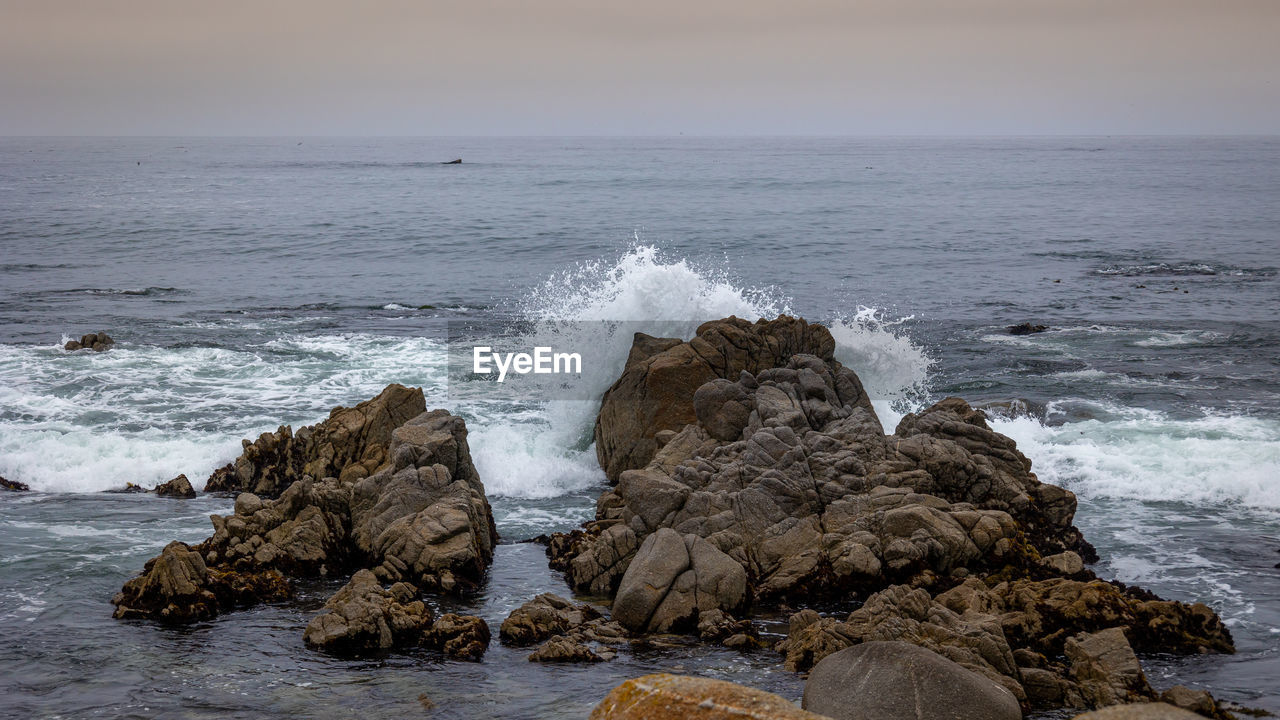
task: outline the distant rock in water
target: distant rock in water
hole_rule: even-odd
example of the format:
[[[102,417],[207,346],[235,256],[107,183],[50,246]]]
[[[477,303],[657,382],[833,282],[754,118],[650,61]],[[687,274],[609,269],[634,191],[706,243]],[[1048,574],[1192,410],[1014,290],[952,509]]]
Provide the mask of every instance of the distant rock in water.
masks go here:
[[[1028,323],[1022,323],[1020,324],[1008,326],[1007,331],[1010,335],[1028,335],[1047,331],[1050,327],[1043,325]]]
[[[462,164],[462,159],[458,158],[450,161],[443,162],[442,164],[451,165]]]
[[[75,351],[84,349],[100,352],[110,349],[116,342],[105,332],[84,334],[79,340],[71,340],[64,344],[64,350],[69,351]]]
[[[733,633],[735,643],[750,644],[750,625],[734,631],[734,619],[756,606],[810,606],[824,600],[863,600],[861,607],[842,619],[823,617],[810,608],[791,615],[789,637],[778,646],[788,668],[803,672],[833,652],[872,640],[899,640],[936,652],[991,682],[1028,707],[1093,707],[1131,687],[1134,699],[1151,694],[1123,675],[1063,658],[1071,639],[1120,627],[1138,651],[1174,653],[1233,652],[1231,634],[1209,606],[1161,600],[1149,592],[1099,580],[1086,566],[1099,558],[1073,523],[1077,500],[1069,490],[1039,481],[1013,440],[992,430],[984,414],[959,398],[947,398],[905,418],[886,436],[857,376],[833,358],[834,341],[826,328],[794,317],[751,323],[735,318],[705,323],[690,341],[637,334],[623,374],[605,394],[595,428],[599,463],[617,484],[598,499],[595,520],[547,540],[549,561],[579,593],[613,598],[612,617],[631,632],[686,632],[713,637]]]
[[[185,475],[181,474],[171,480],[156,487],[154,491],[159,497],[165,497],[187,499],[193,498],[198,495]]]
[[[442,409],[419,414],[391,430],[380,469],[366,477],[348,473],[316,479],[307,474],[290,484],[275,500],[244,491],[236,497],[234,515],[211,515],[215,534],[196,546],[172,542],[114,597],[115,617],[186,623],[213,617],[232,608],[285,599],[293,594],[290,578],[334,575],[363,569],[363,573],[329,609],[334,616],[309,635],[311,645],[355,652],[382,646],[384,634],[361,625],[375,616],[409,624],[403,632],[417,632],[417,644],[435,647],[452,656],[478,658],[488,644],[488,629],[474,618],[446,614],[432,622],[428,633],[425,617],[391,604],[409,607],[414,603],[403,587],[385,592],[370,588],[370,581],[412,585],[412,596],[423,590],[454,594],[478,588],[492,559],[497,536],[485,490],[472,463],[464,421]],[[351,423],[316,431],[308,437],[344,438],[370,429],[369,417],[386,417],[384,412],[336,410],[329,422],[346,417]],[[409,389],[391,385],[379,398],[403,396]],[[389,641],[393,647],[402,644],[392,627]],[[407,393],[421,402],[421,389]]]
[[[294,433],[289,426],[281,426],[275,433],[263,433],[256,441],[242,440],[244,452],[234,462],[215,471],[206,482],[205,492],[251,492],[261,497],[277,497],[294,482],[307,476],[317,480],[332,476],[346,482],[370,476],[389,464],[387,448],[393,430],[426,410],[422,390],[392,383],[375,398],[359,403],[353,408],[337,407],[332,410],[328,419],[315,425],[303,427]]]
[[[10,480],[0,476],[0,490],[18,492],[25,492],[30,491],[29,486],[24,483]]]
[[[104,492],[115,494],[127,494],[144,493],[148,492],[147,489],[137,484],[130,482],[126,482],[126,484],[122,487],[106,490]]]

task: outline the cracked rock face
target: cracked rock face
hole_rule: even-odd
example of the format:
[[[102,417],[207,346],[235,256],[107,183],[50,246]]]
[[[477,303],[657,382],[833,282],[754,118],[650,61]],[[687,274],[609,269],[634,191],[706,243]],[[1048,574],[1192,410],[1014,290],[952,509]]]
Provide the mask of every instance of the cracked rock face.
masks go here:
[[[695,626],[699,615],[714,610],[736,612],[746,602],[746,574],[742,567],[705,540],[693,534],[681,535],[668,528],[661,528],[644,540],[623,576],[612,607],[612,617],[629,630],[640,632],[663,632]]]

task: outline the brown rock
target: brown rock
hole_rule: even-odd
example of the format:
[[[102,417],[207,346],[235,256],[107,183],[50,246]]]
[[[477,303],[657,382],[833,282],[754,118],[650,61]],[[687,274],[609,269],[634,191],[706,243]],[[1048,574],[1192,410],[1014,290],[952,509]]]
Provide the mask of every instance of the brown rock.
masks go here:
[[[1074,720],[1201,720],[1201,716],[1195,714],[1177,707],[1163,703],[1137,703],[1112,706],[1075,716]]]
[[[244,453],[232,463],[233,472],[222,469],[212,474],[206,483],[206,491],[248,491],[266,497],[276,497],[295,481],[307,475],[318,480],[329,476],[351,481],[371,474],[388,463],[387,447],[393,430],[426,410],[422,390],[392,383],[375,398],[360,403],[353,408],[336,407],[326,421],[299,429],[295,434],[289,426],[281,426],[275,433],[264,433],[254,442],[243,440]]]
[[[360,655],[418,643],[424,632],[432,623],[432,614],[421,601],[412,601],[417,590],[404,582],[386,591],[369,570],[360,570],[355,573],[349,582],[325,603],[325,611],[310,622],[304,633],[304,641],[308,647],[339,654]]]
[[[167,482],[157,486],[154,492],[161,497],[166,497],[188,499],[198,496],[196,492],[191,485],[184,473]]]
[[[462,660],[479,661],[487,650],[491,637],[488,625],[482,618],[449,613],[441,616],[423,635],[422,645],[439,650],[449,657]]]
[[[25,492],[30,491],[29,485],[16,481],[12,481],[0,476],[0,490],[16,492]]]
[[[1121,628],[1112,628],[1094,633],[1082,633],[1066,640],[1065,653],[1071,664],[1071,673],[1088,705],[1092,707],[1103,707],[1119,703],[1128,703],[1152,699],[1154,695],[1141,668],[1140,664]]]
[[[629,680],[615,688],[592,712],[590,720],[822,720],[822,716],[802,710],[777,695],[723,681],[666,674],[653,674]]]
[[[692,534],[683,536],[668,528],[660,528],[642,544],[623,577],[612,608],[612,617],[625,627],[634,631],[666,632],[675,629],[695,626],[700,613],[715,610],[735,612],[746,601],[746,574],[741,566],[705,540]]]
[[[499,635],[504,644],[516,646],[526,646],[544,641],[553,636],[562,634],[587,622],[600,618],[601,614],[588,604],[575,604],[559,596],[549,593],[544,593],[525,603],[511,613],[501,624]]]

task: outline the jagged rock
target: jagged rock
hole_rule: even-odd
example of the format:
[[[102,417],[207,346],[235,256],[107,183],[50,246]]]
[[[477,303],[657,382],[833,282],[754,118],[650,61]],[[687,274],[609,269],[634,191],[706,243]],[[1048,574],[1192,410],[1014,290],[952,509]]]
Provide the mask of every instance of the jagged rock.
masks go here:
[[[16,492],[26,492],[31,490],[28,485],[24,483],[16,481],[12,481],[0,476],[0,490]]]
[[[1096,633],[1082,633],[1066,640],[1064,651],[1071,665],[1071,675],[1078,684],[1086,703],[1091,707],[1101,707],[1121,703],[1128,703],[1152,699],[1154,694],[1122,629],[1110,628]]]
[[[205,484],[206,491],[248,491],[266,497],[276,497],[295,481],[307,476],[317,479],[336,477],[344,481],[353,481],[369,476],[388,462],[387,446],[393,430],[426,410],[422,390],[392,383],[375,398],[359,403],[354,408],[336,407],[326,421],[294,431],[288,426],[281,426],[275,433],[264,433],[256,441],[242,440],[244,451],[232,464],[213,473]]]
[[[802,708],[842,720],[1021,720],[1022,714],[1019,702],[1007,689],[935,653],[915,645],[901,642],[871,641],[843,650],[825,658],[811,672],[804,691]]]
[[[353,484],[351,504],[352,539],[360,552],[378,564],[376,571],[383,579],[407,580],[425,588],[457,593],[478,586],[491,559],[498,535],[481,481],[473,465],[467,442],[465,421],[445,411],[425,412],[393,431],[389,447],[390,464],[378,472]]]
[[[853,373],[817,356],[798,355],[753,376],[743,371],[736,383],[716,379],[696,391],[700,416],[667,439],[644,469],[622,471],[617,486],[599,499],[596,519],[577,535],[552,537],[549,548],[554,565],[565,568],[572,587],[582,592],[607,595],[615,592],[642,541],[662,527],[703,538],[741,565],[750,580],[750,596],[765,600],[872,592],[895,582],[934,582],[939,578],[1005,570],[1010,576],[1052,576],[1054,567],[1039,564],[1042,555],[1093,552],[1072,523],[1076,502],[1071,492],[1038,482],[1012,440],[990,430],[982,413],[953,397],[903,419],[894,435],[885,437]],[[729,435],[720,425],[739,423],[743,412],[716,410],[730,405],[750,410],[738,441],[719,440],[713,433]],[[601,410],[600,427],[607,428],[610,415]]]
[[[151,619],[169,623],[180,624],[212,618],[220,612],[237,606],[285,599],[293,593],[288,581],[277,570],[269,569],[247,572],[223,568],[208,569],[200,553],[183,543],[175,541],[166,546],[160,555],[148,561],[141,576],[128,580],[112,600],[116,608],[113,616],[119,619]]]
[[[234,515],[210,517],[215,533],[195,548],[181,547],[201,562],[197,569],[191,560],[183,576],[195,590],[176,592],[162,582],[153,590],[139,593],[147,574],[126,583],[124,592],[116,596],[117,617],[148,617],[179,622],[209,617],[219,608],[278,599],[289,595],[287,577],[322,576],[360,568],[371,568],[376,578],[390,582],[406,580],[420,589],[457,593],[476,587],[489,563],[497,539],[488,502],[467,448],[465,422],[444,411],[425,412],[398,429],[388,448],[395,461],[374,475],[356,482],[330,477],[319,481],[305,475],[272,500],[245,491],[236,497]],[[488,634],[461,623],[458,632],[438,640],[446,652],[474,657],[477,639]],[[219,602],[211,604],[205,592],[211,592]],[[177,560],[165,558],[165,568]]]
[[[188,499],[196,497],[197,493],[191,485],[185,474],[181,474],[171,480],[156,487],[154,491],[159,497],[166,497]]]
[[[593,710],[590,720],[823,720],[823,716],[802,710],[779,696],[759,690],[723,681],[661,673],[644,676],[626,681],[612,690]]]
[[[116,342],[105,332],[91,333],[84,335],[78,340],[71,340],[64,344],[64,350],[69,351],[75,351],[83,349],[88,349],[98,352],[102,352],[111,348]]]
[[[558,635],[550,638],[535,650],[527,659],[532,662],[586,662],[590,663],[601,662],[608,659],[593,650],[590,646],[571,637]]]
[[[601,617],[600,612],[586,604],[575,604],[559,596],[549,593],[543,593],[513,611],[500,626],[500,638],[506,645],[525,646],[541,642]]]
[[[594,432],[598,457],[610,480],[616,482],[624,470],[645,467],[658,449],[655,435],[664,430],[678,431],[685,425],[697,421],[694,404],[695,393],[703,384],[718,378],[737,381],[742,371],[751,373],[785,364],[792,355],[800,353],[816,355],[844,380],[845,400],[875,414],[854,373],[840,373],[843,368],[833,358],[835,343],[827,328],[785,315],[775,320],[752,323],[735,317],[706,323],[698,328],[694,338],[687,342],[669,338],[654,338],[638,332],[622,375],[605,393]],[[726,410],[726,422],[732,422],[735,414]],[[730,425],[715,425],[727,432]]]
[[[738,620],[718,608],[700,612],[698,619],[697,632],[701,640],[713,642],[718,641],[725,646],[736,649],[753,649],[761,646],[759,631],[749,620]]]
[[[325,612],[315,617],[308,625],[304,633],[306,646],[339,654],[360,655],[419,643],[425,629],[432,625],[432,614],[421,601],[414,601],[417,590],[407,583],[399,583],[388,590],[383,588],[371,571],[361,569],[325,603]]]
[[[668,528],[660,528],[645,540],[622,578],[612,609],[612,617],[631,631],[663,632],[696,625],[699,613],[714,610],[736,611],[746,601],[746,574],[742,567],[705,540],[692,534],[683,536]]]
[[[486,651],[491,638],[489,627],[482,618],[449,613],[441,616],[424,634],[422,642],[424,646],[436,649],[455,659],[475,661],[480,660]]]
[[[1074,720],[1202,720],[1202,716],[1193,713],[1161,702],[1162,703],[1147,703],[1116,705],[1075,716]]]

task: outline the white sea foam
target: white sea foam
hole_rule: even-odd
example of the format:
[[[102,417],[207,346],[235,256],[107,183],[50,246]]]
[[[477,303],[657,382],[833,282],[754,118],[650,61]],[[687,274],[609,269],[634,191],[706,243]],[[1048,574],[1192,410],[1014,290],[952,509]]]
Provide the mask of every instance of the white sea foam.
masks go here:
[[[1063,485],[1086,497],[1113,497],[1152,501],[1174,501],[1280,509],[1280,423],[1273,420],[1243,416],[1208,415],[1198,419],[1175,419],[1154,411],[1129,408],[1108,408],[1112,417],[1050,426],[1033,417],[993,418],[993,428],[1014,439],[1033,463],[1033,469],[1043,481]]]

